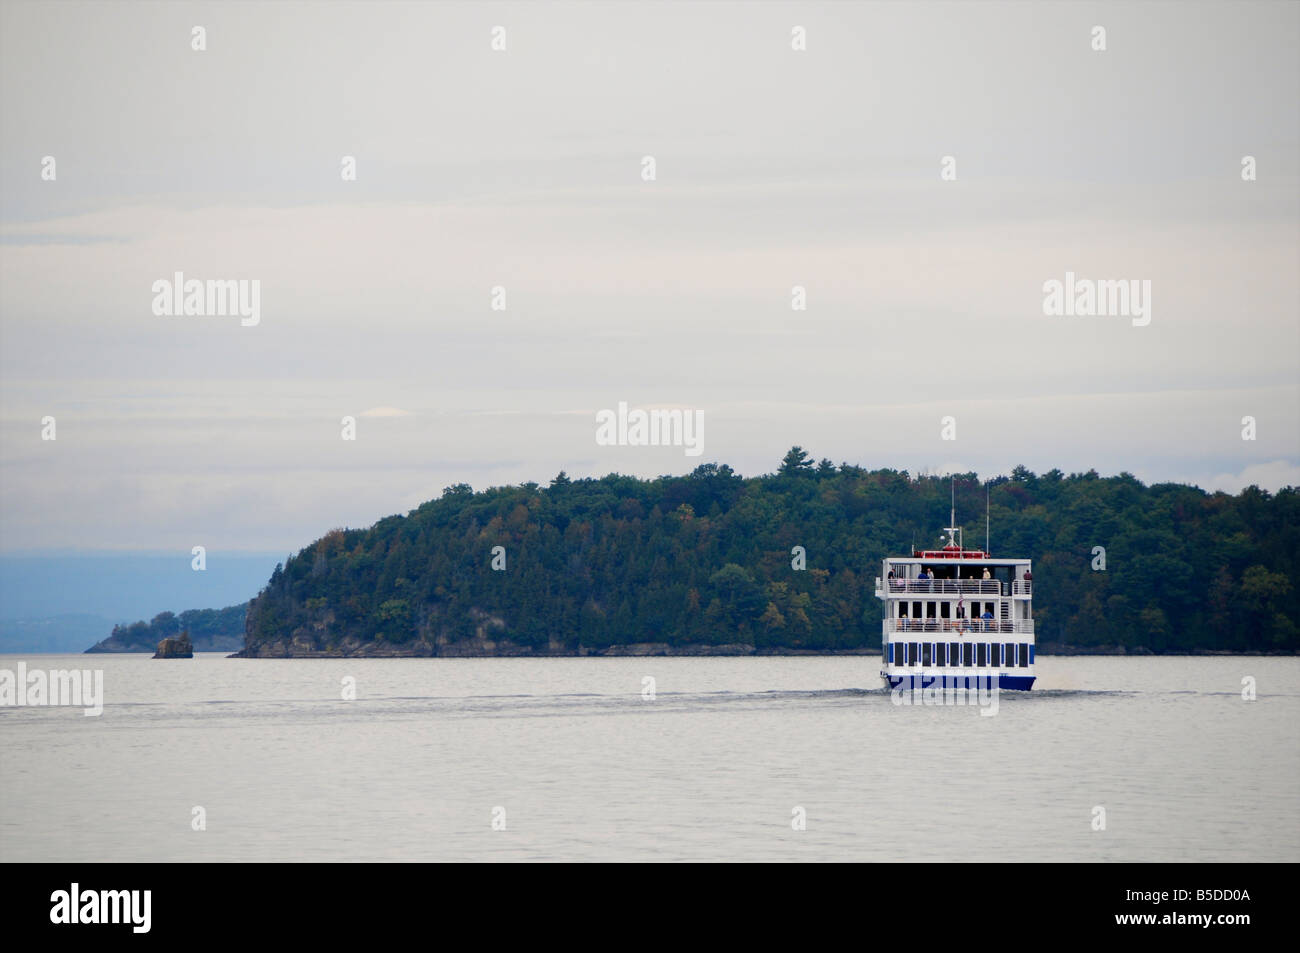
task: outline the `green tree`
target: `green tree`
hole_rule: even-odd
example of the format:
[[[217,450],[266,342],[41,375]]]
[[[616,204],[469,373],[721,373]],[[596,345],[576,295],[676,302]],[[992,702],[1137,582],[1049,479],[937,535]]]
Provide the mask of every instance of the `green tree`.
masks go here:
[[[783,458],[778,471],[782,476],[805,475],[813,471],[813,463],[811,457],[800,447],[796,445],[787,452]]]

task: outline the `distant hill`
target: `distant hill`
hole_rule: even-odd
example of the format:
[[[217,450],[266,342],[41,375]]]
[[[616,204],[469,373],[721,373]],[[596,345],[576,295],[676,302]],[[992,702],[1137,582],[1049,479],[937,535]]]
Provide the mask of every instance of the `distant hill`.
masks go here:
[[[204,571],[194,571],[189,547],[171,553],[116,551],[17,552],[0,555],[0,652],[17,651],[30,652],[81,651],[108,636],[114,622],[149,619],[166,609],[206,606],[228,606],[244,602],[256,592],[288,550],[275,553],[208,549]]]
[[[562,472],[545,488],[532,484],[474,492],[465,484],[446,488],[441,498],[363,529],[333,530],[278,567],[247,610],[247,656],[625,653],[650,646],[672,651],[875,651],[880,645],[880,607],[873,588],[881,558],[934,542],[949,517],[950,479],[813,461],[796,446],[774,474],[743,479],[726,465],[706,464],[685,477],[570,479]],[[1300,646],[1300,593],[1294,583],[1300,549],[1300,494],[1292,486],[1272,495],[1253,486],[1234,496],[1177,484],[1145,485],[1128,473],[1102,479],[1096,472],[1036,474],[1018,466],[1009,477],[990,479],[992,551],[1034,559],[1038,642],[1048,650],[1295,652]],[[969,542],[982,544],[986,486],[973,473],[956,476],[957,509]],[[807,570],[792,568],[792,547],[806,550]],[[1097,546],[1106,548],[1106,570],[1092,568]],[[497,546],[504,548],[505,569],[491,568]]]
[[[89,644],[100,638],[112,623],[110,619],[91,614],[73,613],[36,618],[0,619],[0,653],[56,653],[81,652]]]
[[[195,652],[236,652],[243,648],[247,604],[240,604],[222,609],[188,610],[180,613],[164,612],[157,615],[149,622],[139,621],[129,625],[114,625],[111,635],[84,651],[90,653],[107,653],[154,652],[163,638],[172,638],[188,630]]]

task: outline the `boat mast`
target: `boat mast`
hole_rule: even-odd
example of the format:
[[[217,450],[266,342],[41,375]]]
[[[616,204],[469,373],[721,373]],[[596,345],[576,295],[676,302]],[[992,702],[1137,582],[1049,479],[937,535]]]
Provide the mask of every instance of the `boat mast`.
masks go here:
[[[951,476],[950,524],[950,526],[944,528],[949,537],[948,541],[950,545],[957,545],[956,540],[959,530],[955,524],[955,476]]]

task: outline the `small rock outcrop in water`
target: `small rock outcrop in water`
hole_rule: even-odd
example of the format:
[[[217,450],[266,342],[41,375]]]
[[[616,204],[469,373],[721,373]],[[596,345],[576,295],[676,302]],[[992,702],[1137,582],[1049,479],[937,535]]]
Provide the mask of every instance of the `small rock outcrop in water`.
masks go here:
[[[193,647],[187,630],[178,637],[166,638],[159,642],[157,650],[153,657],[155,659],[182,658],[193,658]]]

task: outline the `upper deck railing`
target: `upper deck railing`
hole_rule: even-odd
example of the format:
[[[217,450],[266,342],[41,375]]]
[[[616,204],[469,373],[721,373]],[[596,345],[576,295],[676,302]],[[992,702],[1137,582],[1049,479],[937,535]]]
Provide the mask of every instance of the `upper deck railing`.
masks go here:
[[[930,579],[926,580],[897,578],[883,580],[876,576],[876,589],[879,594],[885,592],[887,588],[881,584],[888,582],[887,590],[888,594],[955,594],[998,595],[1007,594],[1007,585],[996,579]],[[1028,596],[1032,595],[1032,580],[1015,580],[1010,583],[1010,594]]]
[[[986,580],[982,579],[930,579],[924,580],[895,578],[885,580],[888,584],[888,591],[892,593],[943,594],[983,594],[998,595],[1002,594],[1002,583],[995,579]],[[880,581],[878,577],[876,588],[880,589]]]

